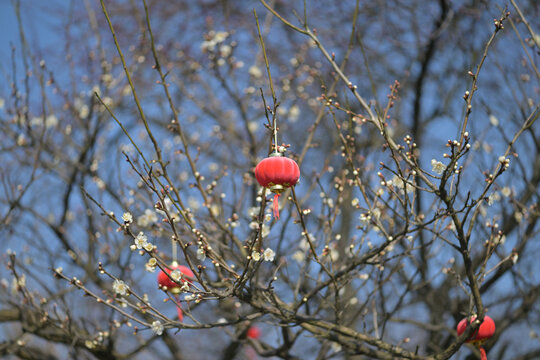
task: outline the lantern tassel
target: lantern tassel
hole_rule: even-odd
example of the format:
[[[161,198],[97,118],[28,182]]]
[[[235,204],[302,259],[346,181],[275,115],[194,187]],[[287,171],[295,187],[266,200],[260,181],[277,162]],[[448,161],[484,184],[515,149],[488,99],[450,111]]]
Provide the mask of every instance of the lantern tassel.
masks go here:
[[[274,196],[273,201],[273,208],[274,218],[275,216],[278,220],[279,218],[279,198],[280,194],[278,193],[277,192]]]
[[[175,295],[175,299],[177,303],[177,311],[178,317],[180,322],[183,322],[183,312],[180,305],[180,299],[178,295]]]
[[[482,347],[479,348],[479,349],[481,356],[481,360],[487,360],[487,356],[484,348]]]

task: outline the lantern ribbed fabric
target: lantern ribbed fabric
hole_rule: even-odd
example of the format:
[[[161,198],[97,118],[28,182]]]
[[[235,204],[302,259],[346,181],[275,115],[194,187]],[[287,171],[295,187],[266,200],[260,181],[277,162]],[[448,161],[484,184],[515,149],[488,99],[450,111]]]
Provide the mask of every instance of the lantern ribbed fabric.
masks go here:
[[[294,185],[298,182],[300,175],[300,171],[297,163],[293,160],[283,156],[278,153],[270,154],[270,157],[264,159],[255,167],[255,176],[259,184],[275,193],[273,201],[273,210],[275,218],[279,218],[279,208],[278,201],[280,193],[286,189]]]
[[[195,279],[195,275],[188,267],[180,265],[173,263],[170,268],[166,268],[166,274],[162,269],[158,274],[157,278],[159,287],[165,289],[173,294],[177,303],[177,310],[179,321],[183,321],[183,314],[182,310],[180,306],[180,301],[179,294],[181,291],[181,285],[173,281],[167,274],[171,274],[175,270],[179,270],[182,275],[178,282],[181,283],[190,283]]]
[[[466,342],[470,342],[478,347],[481,355],[481,360],[487,360],[487,356],[485,350],[482,345],[485,341],[494,335],[496,329],[495,322],[490,317],[486,315],[483,320],[479,327],[471,336]],[[469,321],[465,318],[460,321],[457,326],[457,331],[458,337],[465,332],[469,323],[471,323],[476,320],[476,316],[473,316]]]

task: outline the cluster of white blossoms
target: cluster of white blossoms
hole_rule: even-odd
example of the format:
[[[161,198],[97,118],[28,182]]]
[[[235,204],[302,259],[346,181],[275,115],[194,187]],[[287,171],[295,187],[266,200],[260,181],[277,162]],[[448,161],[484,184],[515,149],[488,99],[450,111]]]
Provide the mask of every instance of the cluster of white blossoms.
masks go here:
[[[197,250],[197,252],[196,256],[198,260],[203,261],[206,259],[206,252],[203,247],[199,247]]]
[[[143,249],[149,252],[153,250],[154,249],[154,245],[150,242],[148,242],[148,238],[147,237],[143,232],[139,232],[139,233],[134,239],[134,245],[130,246],[132,250],[139,249]]]
[[[224,31],[220,31],[216,32],[212,30],[206,36],[206,40],[201,43],[201,48],[202,52],[214,52],[217,46],[224,42],[228,37],[229,33]],[[227,56],[227,49],[221,50]]]
[[[293,253],[292,258],[296,261],[300,263],[306,259],[306,252],[311,249],[309,243],[306,239],[307,238],[302,238],[298,247],[301,248]],[[314,241],[315,237],[312,233],[308,233],[307,236],[312,240],[310,241]]]
[[[497,202],[501,199],[499,192],[496,191],[489,195],[487,203],[488,203],[488,206],[490,206]]]
[[[388,187],[389,185],[393,186],[398,189],[402,193],[406,192],[409,193],[413,192],[414,188],[411,184],[410,186],[411,181],[407,180],[404,181],[404,179],[397,175],[393,175],[395,176],[390,180],[386,182]],[[433,167],[433,163],[432,161],[432,165]]]
[[[154,334],[159,336],[162,335],[163,331],[164,331],[164,327],[160,321],[158,320],[155,321],[151,323],[151,329]]]
[[[43,116],[33,117],[30,121],[30,125],[33,126],[37,127],[43,125],[45,125],[45,129],[46,127],[47,129],[56,127],[58,124],[58,118],[53,114],[44,117],[43,119]]]
[[[255,230],[259,228],[258,216],[259,214],[260,208],[258,207],[252,207],[248,209],[248,215],[253,219],[248,225],[250,229]],[[262,231],[261,235],[263,238],[268,236],[270,230],[269,226],[264,223],[269,223],[272,219],[271,209],[267,209],[266,213],[264,215],[262,227]]]
[[[170,198],[166,197],[164,200],[164,208],[166,209],[170,216],[172,221],[176,222],[180,221],[180,217],[178,213],[173,210],[173,204]],[[165,218],[167,218],[166,212],[165,211],[160,209],[156,209],[156,212],[160,214]]]
[[[137,218],[137,225],[141,226],[142,227],[147,227],[157,222],[159,220],[155,211],[151,209],[146,209],[144,213]]]
[[[264,261],[268,261],[270,262],[274,261],[275,257],[275,252],[270,248],[266,248],[262,253],[262,258]],[[255,261],[260,261],[261,259],[261,253],[256,251],[252,251],[251,258]]]
[[[21,274],[18,278],[13,278],[11,284],[11,293],[14,295],[22,288],[26,286],[26,278],[25,274]],[[8,282],[7,280],[3,278],[2,281],[2,287],[8,288]]]
[[[363,226],[369,225],[370,219],[371,221],[371,216],[369,212],[367,213],[361,213],[359,217],[359,219]]]
[[[129,289],[128,285],[124,283],[124,281],[116,279],[117,280],[114,280],[112,287],[114,292],[119,295],[123,296],[127,295],[127,293]]]

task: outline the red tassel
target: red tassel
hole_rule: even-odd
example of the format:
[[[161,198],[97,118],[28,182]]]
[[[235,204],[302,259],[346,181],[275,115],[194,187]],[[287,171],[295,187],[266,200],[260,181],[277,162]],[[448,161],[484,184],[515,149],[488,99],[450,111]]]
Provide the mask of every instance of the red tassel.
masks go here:
[[[481,356],[481,360],[487,360],[487,356],[485,351],[483,347],[481,347],[479,348]]]
[[[175,299],[178,304],[177,305],[177,312],[180,323],[181,322],[183,321],[183,312],[180,306],[180,299],[178,295],[175,295]]]
[[[278,201],[280,194],[275,193],[273,200],[273,211],[274,215],[278,220],[279,218],[279,199]]]

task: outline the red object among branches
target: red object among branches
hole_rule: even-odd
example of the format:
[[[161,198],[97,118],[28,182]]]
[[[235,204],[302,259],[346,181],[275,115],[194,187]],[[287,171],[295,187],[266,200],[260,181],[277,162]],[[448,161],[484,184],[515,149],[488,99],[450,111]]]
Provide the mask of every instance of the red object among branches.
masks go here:
[[[487,339],[491,338],[494,334],[496,329],[495,322],[490,317],[486,315],[483,320],[479,327],[466,341],[474,344],[478,347],[481,354],[481,360],[487,360],[487,356],[485,350],[482,345]],[[462,335],[466,331],[468,324],[476,320],[476,316],[473,316],[469,321],[465,318],[460,321],[457,326],[457,330],[458,336]]]
[[[165,269],[166,273],[162,269],[158,274],[157,278],[158,282],[158,286],[165,291],[171,292],[174,296],[177,302],[177,310],[179,321],[183,321],[183,314],[182,310],[180,306],[180,299],[178,294],[181,292],[182,284],[186,283],[191,283],[195,279],[195,275],[188,267],[174,263],[173,263],[170,268]],[[175,270],[180,270],[181,276],[177,283],[170,278],[170,274]]]
[[[246,336],[251,339],[258,339],[261,335],[261,330],[256,326],[250,326],[247,331]]]
[[[264,159],[255,167],[255,176],[259,184],[264,187],[269,189],[274,193],[273,206],[274,216],[279,219],[279,210],[278,199],[281,193],[288,188],[297,184],[300,176],[300,172],[298,164],[293,160],[283,156],[277,152],[270,155],[270,157]]]

